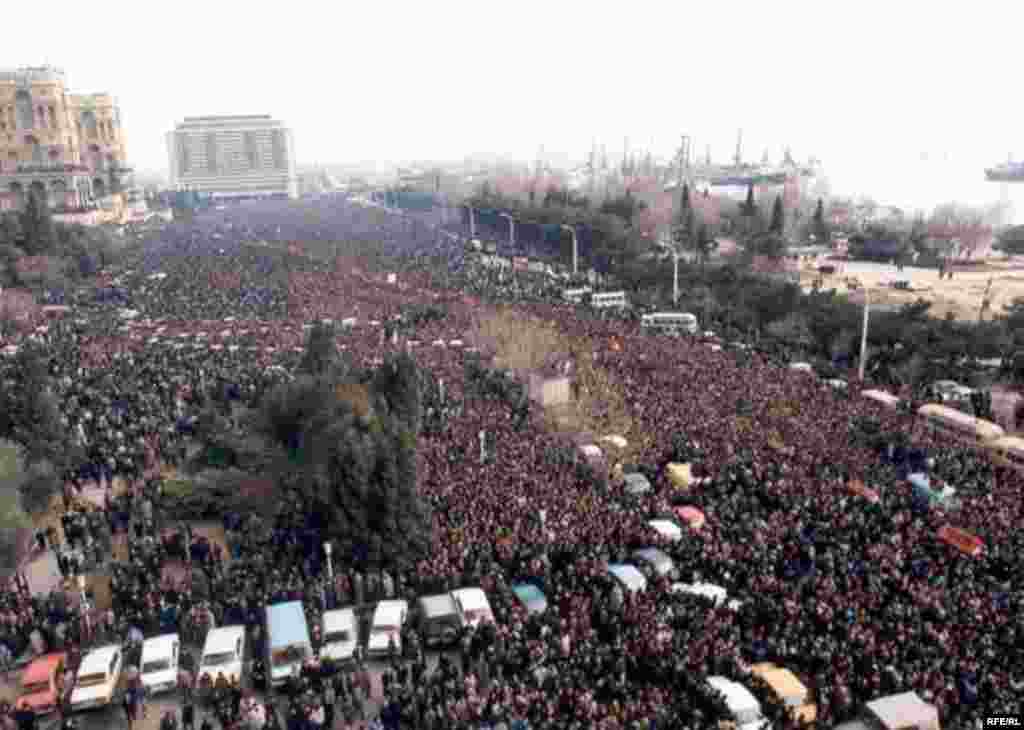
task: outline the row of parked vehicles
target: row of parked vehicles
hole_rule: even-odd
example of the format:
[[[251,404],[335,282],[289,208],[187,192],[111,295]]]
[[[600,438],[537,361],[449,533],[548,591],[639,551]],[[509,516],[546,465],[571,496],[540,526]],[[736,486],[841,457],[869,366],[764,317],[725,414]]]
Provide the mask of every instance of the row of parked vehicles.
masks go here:
[[[50,653],[34,659],[22,673],[18,708],[30,710],[40,717],[55,712],[66,695],[72,713],[105,707],[114,702],[127,667],[124,646],[113,644],[92,649],[82,658],[69,696],[64,684],[68,658],[65,652]],[[462,588],[447,593],[420,598],[412,609],[406,600],[382,600],[375,605],[364,650],[369,657],[386,656],[393,650],[402,652],[402,630],[411,619],[429,645],[451,644],[464,628],[494,620],[489,600],[481,588]],[[303,603],[296,601],[266,606],[267,649],[265,658],[270,686],[280,686],[314,654]],[[211,629],[206,636],[196,677],[201,683],[206,676],[212,684],[222,675],[227,681],[242,683],[245,679],[247,636],[245,626],[233,625]],[[177,686],[182,646],[179,634],[165,634],[143,641],[139,663],[139,679],[151,694],[173,691]],[[360,641],[359,621],[354,607],[326,611],[322,616],[320,657],[344,663],[354,660]],[[538,596],[530,593],[531,586],[523,586],[516,593],[531,610],[538,607]]]

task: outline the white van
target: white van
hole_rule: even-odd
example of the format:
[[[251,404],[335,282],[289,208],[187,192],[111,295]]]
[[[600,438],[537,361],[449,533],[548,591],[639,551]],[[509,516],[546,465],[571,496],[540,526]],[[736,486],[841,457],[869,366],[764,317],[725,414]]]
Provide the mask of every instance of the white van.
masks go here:
[[[475,627],[482,622],[494,622],[494,616],[488,599],[482,588],[462,588],[450,592],[457,609],[460,623],[464,627],[470,626]]]
[[[245,649],[245,626],[232,625],[213,629],[208,632],[204,646],[196,679],[200,679],[207,674],[211,682],[216,682],[219,674],[223,674],[230,682],[233,678],[241,685],[243,672]]]
[[[646,578],[643,574],[635,565],[629,564],[609,564],[607,568],[608,575],[618,581],[621,586],[631,593],[636,593],[645,590],[647,586],[647,582]]]
[[[322,638],[323,643],[320,653],[320,657],[342,662],[352,660],[358,641],[358,625],[353,607],[324,612],[322,620]]]
[[[408,602],[404,600],[386,600],[379,602],[374,610],[367,646],[367,654],[371,656],[379,656],[388,654],[392,639],[397,652],[402,652],[401,630],[408,616]]]
[[[141,680],[149,694],[156,694],[176,689],[179,664],[179,654],[180,642],[178,634],[167,634],[146,640],[143,644],[141,655]]]
[[[78,669],[74,688],[70,700],[71,711],[73,712],[104,707],[111,703],[121,675],[123,658],[120,646],[109,645],[92,650],[83,658]]]
[[[711,676],[706,680],[709,686],[723,695],[729,712],[736,724],[737,730],[763,730],[770,727],[770,721],[764,717],[760,703],[754,695],[744,686],[725,677],[719,676]]]
[[[672,593],[682,593],[699,596],[713,601],[716,608],[725,605],[732,611],[739,611],[742,606],[742,602],[732,599],[728,599],[728,593],[726,588],[714,584],[706,583],[695,583],[691,584],[681,583],[674,583],[670,589]]]
[[[267,658],[271,684],[277,686],[283,683],[301,668],[302,664],[313,656],[313,651],[302,601],[291,601],[266,606],[267,646]]]

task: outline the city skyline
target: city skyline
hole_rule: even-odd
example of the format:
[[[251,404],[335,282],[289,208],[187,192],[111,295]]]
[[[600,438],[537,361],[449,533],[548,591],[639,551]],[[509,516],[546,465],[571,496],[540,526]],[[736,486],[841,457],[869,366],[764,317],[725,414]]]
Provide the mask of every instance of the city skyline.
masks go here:
[[[964,13],[872,2],[828,7],[802,2],[766,7],[751,3],[692,11],[650,3],[634,4],[627,15],[576,3],[554,6],[528,2],[498,21],[466,2],[402,7],[402,13],[367,5],[326,9],[299,2],[280,15],[239,15],[237,8],[184,1],[151,33],[138,6],[115,2],[127,34],[116,48],[97,47],[92,36],[77,31],[90,20],[88,8],[70,8],[45,36],[16,35],[6,47],[7,66],[54,65],[65,69],[74,88],[109,90],[121,104],[133,162],[141,172],[167,171],[164,137],[182,117],[261,112],[287,120],[295,135],[297,162],[327,164],[370,159],[386,166],[417,159],[461,159],[481,152],[530,162],[542,145],[551,162],[567,164],[585,159],[594,140],[606,145],[611,160],[621,159],[624,144],[670,157],[683,133],[693,136],[700,157],[708,144],[718,162],[731,159],[738,128],[744,129],[745,158],[757,162],[764,151],[791,147],[797,160],[819,156],[837,193],[864,194],[905,207],[929,207],[951,199],[974,205],[999,200],[999,185],[984,182],[984,168],[1024,150],[1004,100],[1012,62],[1012,11],[997,5]],[[196,28],[235,28],[233,34],[196,37]],[[953,160],[941,166],[920,162],[924,153]],[[486,47],[472,40],[496,36],[503,40]],[[275,53],[267,53],[261,43],[274,38]],[[191,38],[186,54],[177,46]]]

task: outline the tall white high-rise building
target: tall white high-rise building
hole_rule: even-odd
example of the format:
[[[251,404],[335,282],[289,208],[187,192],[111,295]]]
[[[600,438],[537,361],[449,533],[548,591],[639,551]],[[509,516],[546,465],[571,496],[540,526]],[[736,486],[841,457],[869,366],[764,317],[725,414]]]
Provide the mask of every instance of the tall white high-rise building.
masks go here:
[[[180,189],[190,189],[220,197],[266,197],[277,196],[298,197],[298,177],[296,173],[292,131],[281,122],[266,115],[187,117],[167,134],[167,141],[171,186]]]

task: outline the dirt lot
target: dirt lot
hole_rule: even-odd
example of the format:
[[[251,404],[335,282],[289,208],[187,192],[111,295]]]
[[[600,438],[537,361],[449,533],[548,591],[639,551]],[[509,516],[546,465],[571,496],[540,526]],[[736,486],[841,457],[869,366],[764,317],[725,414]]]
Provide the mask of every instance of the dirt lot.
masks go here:
[[[853,279],[870,288],[873,302],[898,304],[909,303],[923,297],[933,302],[932,313],[938,317],[945,317],[949,311],[959,320],[977,320],[987,286],[991,280],[990,298],[991,306],[986,318],[1002,312],[1004,307],[1017,297],[1024,297],[1024,266],[1019,262],[1000,262],[974,268],[961,268],[954,271],[953,278],[940,281],[937,270],[909,267],[898,273],[894,266],[869,262],[833,262],[837,267],[837,273],[824,278],[824,288],[835,288],[839,294],[849,293],[848,280]],[[801,271],[801,284],[809,289],[817,275],[812,268]],[[904,279],[910,282],[911,290],[897,290],[888,285],[890,281]]]

